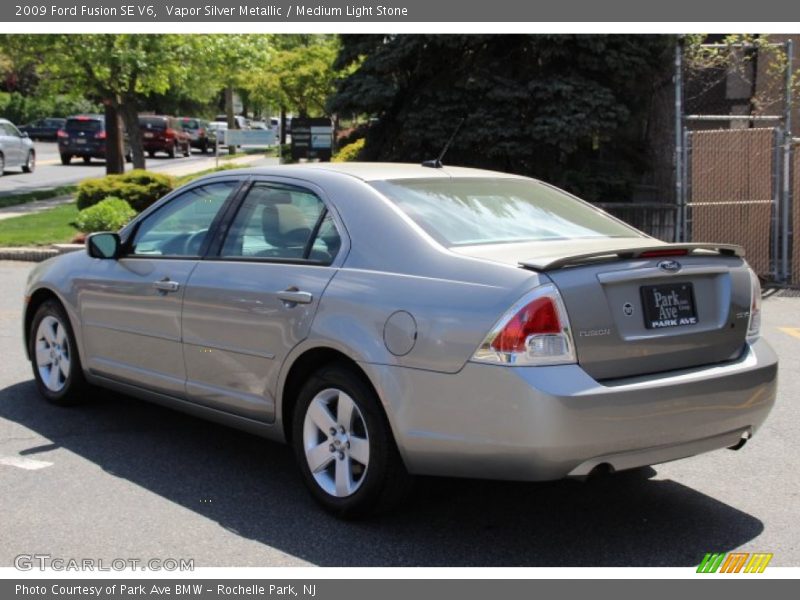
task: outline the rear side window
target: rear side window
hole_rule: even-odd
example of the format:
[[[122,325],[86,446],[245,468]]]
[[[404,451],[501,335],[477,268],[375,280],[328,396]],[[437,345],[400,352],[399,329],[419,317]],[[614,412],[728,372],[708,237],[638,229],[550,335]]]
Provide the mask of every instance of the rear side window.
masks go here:
[[[608,216],[603,212],[553,187],[535,181],[519,179],[438,178],[427,180],[399,180],[375,182],[371,184],[393,202],[430,235],[444,246],[457,246],[570,239],[579,238],[642,237],[640,232]]]
[[[256,184],[251,189],[240,207],[228,233],[221,252],[222,257],[231,258],[310,260],[317,263],[330,264],[340,248],[340,238],[333,222],[323,203],[315,194],[301,188]]]
[[[71,118],[66,121],[65,129],[72,131],[96,132],[103,130],[103,124],[100,120],[94,119],[89,119]]]

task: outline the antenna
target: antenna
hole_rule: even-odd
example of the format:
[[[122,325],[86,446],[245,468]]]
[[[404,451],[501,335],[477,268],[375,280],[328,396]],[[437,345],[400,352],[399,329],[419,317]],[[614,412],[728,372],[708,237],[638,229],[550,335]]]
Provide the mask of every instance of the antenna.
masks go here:
[[[451,144],[466,120],[466,117],[463,117],[442,150],[439,156],[433,160],[427,160],[422,162],[422,167],[434,168],[438,169],[443,167],[442,160],[449,149]]]

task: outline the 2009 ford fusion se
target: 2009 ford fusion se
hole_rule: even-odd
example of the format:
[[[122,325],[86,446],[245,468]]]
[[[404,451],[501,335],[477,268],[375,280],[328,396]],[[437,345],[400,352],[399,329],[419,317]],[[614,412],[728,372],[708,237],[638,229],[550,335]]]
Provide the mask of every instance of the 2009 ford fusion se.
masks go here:
[[[88,385],[110,388],[291,444],[310,492],[327,510],[349,518],[397,504],[415,474],[540,481],[648,466],[722,448],[739,448],[760,427],[774,403],[778,359],[760,335],[760,285],[739,247],[721,244],[666,244],[648,236],[563,191],[529,178],[473,169],[392,164],[319,164],[219,172],[195,181],[165,197],[117,233],[97,233],[87,239],[87,253],[71,253],[40,264],[29,277],[23,323],[27,348],[40,394],[58,405],[74,404],[86,396]]]

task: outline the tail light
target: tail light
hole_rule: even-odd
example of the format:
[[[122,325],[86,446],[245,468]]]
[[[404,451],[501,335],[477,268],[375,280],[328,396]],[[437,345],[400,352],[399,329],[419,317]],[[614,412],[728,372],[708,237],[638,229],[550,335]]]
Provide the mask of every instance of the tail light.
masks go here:
[[[57,132],[57,137],[63,139],[64,139],[69,137],[68,133],[64,130],[63,129],[59,129]]]
[[[165,136],[168,140],[177,136],[177,131],[171,128],[167,128],[165,131]]]
[[[758,277],[752,269],[750,269],[751,289],[750,313],[747,334],[747,340],[751,342],[756,340],[760,335],[761,311],[761,287]]]
[[[102,140],[106,139],[107,135],[108,134],[104,131],[99,131],[101,132],[96,133],[94,137],[96,139]]]
[[[514,304],[511,309],[504,314],[484,340],[473,356],[473,360],[492,363],[535,366],[540,365],[569,364],[577,362],[566,309],[556,286],[548,283],[534,289]]]

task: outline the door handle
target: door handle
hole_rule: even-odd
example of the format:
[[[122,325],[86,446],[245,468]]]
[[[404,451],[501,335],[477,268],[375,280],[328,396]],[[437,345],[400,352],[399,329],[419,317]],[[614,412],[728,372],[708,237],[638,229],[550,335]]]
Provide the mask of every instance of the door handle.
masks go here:
[[[294,287],[292,287],[277,293],[277,297],[285,304],[290,307],[291,307],[297,304],[308,304],[312,302],[313,298],[312,293],[301,291]]]
[[[160,291],[167,292],[174,292],[178,291],[180,283],[170,280],[168,277],[153,283],[154,288]]]

